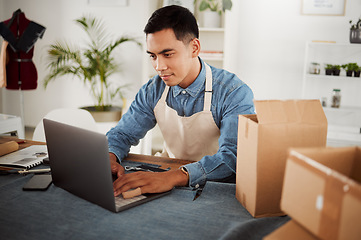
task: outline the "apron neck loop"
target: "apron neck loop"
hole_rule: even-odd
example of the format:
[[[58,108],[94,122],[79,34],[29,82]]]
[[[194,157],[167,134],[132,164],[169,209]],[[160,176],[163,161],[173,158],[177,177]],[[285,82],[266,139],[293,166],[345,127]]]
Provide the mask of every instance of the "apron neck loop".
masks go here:
[[[212,74],[211,69],[208,64],[205,64],[206,72],[205,90],[204,99],[204,104],[203,111],[211,111],[212,90]],[[166,101],[166,100],[170,87],[166,85],[163,93],[160,100],[162,101]]]
[[[211,69],[209,65],[205,63],[206,73],[205,89],[204,104],[204,111],[210,111],[211,109],[212,90],[212,74]]]

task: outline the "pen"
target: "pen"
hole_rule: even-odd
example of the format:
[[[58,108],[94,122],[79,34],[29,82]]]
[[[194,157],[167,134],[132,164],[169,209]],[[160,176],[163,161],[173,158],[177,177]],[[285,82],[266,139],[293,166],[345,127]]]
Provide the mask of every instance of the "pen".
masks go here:
[[[46,169],[42,169],[26,170],[21,170],[17,172],[20,174],[21,174],[25,175],[31,173],[46,173],[51,171],[51,169],[49,168],[44,168]]]
[[[200,196],[203,190],[203,188],[198,188],[200,189],[195,190],[195,192],[193,200],[194,201]]]
[[[196,189],[195,190],[193,201],[194,201],[201,195],[203,190],[205,186],[205,183],[204,185],[199,187]]]

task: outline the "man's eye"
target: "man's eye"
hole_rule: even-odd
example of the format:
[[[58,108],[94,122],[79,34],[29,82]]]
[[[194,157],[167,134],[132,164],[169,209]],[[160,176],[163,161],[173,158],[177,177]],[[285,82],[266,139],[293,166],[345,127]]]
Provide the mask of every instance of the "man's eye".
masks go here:
[[[157,57],[154,55],[150,55],[148,56],[152,59],[155,59]]]
[[[165,57],[169,57],[173,56],[173,53],[165,53],[164,55]]]

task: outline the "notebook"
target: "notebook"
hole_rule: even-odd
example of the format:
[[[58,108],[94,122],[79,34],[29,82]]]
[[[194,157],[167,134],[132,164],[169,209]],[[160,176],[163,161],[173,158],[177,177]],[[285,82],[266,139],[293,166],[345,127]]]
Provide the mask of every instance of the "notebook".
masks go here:
[[[125,199],[122,196],[114,197],[112,179],[112,175],[110,169],[110,163],[108,151],[108,142],[106,136],[102,134],[50,120],[44,119],[43,121],[47,145],[52,178],[55,185],[77,196],[111,211],[118,212],[158,198],[170,193],[170,191],[157,194],[143,194],[133,198]]]
[[[0,167],[19,168],[24,169],[28,169],[36,166],[42,163],[45,157],[46,159],[47,155],[47,149],[45,145],[34,145],[29,147],[10,153],[9,153],[1,157],[0,158]]]

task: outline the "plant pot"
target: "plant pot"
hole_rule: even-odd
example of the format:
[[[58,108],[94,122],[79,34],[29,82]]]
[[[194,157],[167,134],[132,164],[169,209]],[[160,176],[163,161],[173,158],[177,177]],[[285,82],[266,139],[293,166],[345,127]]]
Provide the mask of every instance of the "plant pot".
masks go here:
[[[332,75],[333,71],[332,69],[325,69],[325,74],[328,75]]]
[[[350,43],[361,43],[361,29],[352,29],[354,30],[350,30]]]
[[[205,11],[203,14],[203,19],[204,23],[203,24],[205,28],[220,28],[221,26],[221,15],[214,11]]]
[[[361,71],[354,71],[354,77],[360,77],[360,75]]]
[[[340,70],[336,69],[333,70],[333,75],[338,76],[340,75]]]
[[[122,113],[122,108],[120,107],[113,106],[107,107],[104,111],[100,111],[96,110],[95,106],[85,106],[87,107],[83,107],[80,109],[84,109],[90,112],[96,122],[116,122],[120,120]]]
[[[352,75],[353,71],[351,70],[347,70],[346,73],[347,78],[348,77],[352,77]]]

